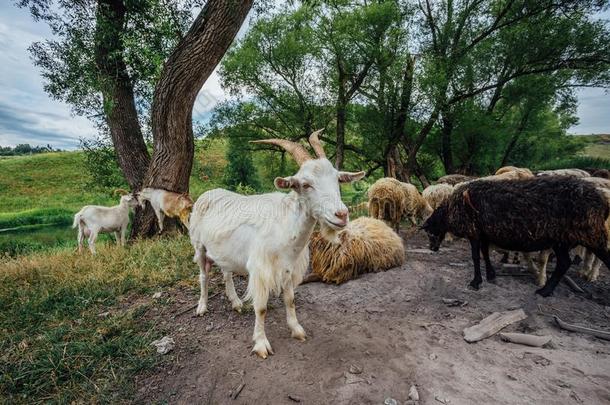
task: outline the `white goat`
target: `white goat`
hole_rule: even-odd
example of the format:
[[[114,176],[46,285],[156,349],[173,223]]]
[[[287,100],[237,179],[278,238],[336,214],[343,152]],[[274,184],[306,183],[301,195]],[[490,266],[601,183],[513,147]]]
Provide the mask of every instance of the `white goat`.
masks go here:
[[[354,173],[337,171],[326,157],[316,130],[308,140],[319,158],[313,159],[304,147],[298,143],[279,139],[254,141],[279,146],[290,152],[301,168],[294,176],[276,178],[274,182],[277,189],[292,189],[290,193],[273,193],[251,196],[245,196],[221,189],[211,190],[201,195],[194,205],[190,220],[190,238],[195,251],[194,260],[200,268],[201,295],[196,313],[203,316],[207,309],[208,273],[213,263],[218,265],[223,273],[227,295],[234,309],[241,311],[242,303],[236,294],[231,273],[249,275],[246,299],[252,299],[256,317],[253,337],[254,345],[252,351],[263,358],[273,353],[264,329],[267,302],[270,291],[279,294],[282,290],[287,316],[287,322],[293,338],[304,340],[307,334],[297,320],[294,301],[294,287],[301,282],[309,262],[308,242],[317,221],[320,225],[322,234],[327,240],[338,241],[337,232],[348,224],[348,209],[341,200],[339,183],[360,180],[365,172]]]
[[[192,200],[187,194],[183,194],[167,191],[162,189],[148,188],[141,189],[137,196],[138,202],[143,209],[147,200],[150,203],[155,213],[158,223],[159,233],[163,232],[163,224],[165,216],[172,218],[179,218],[187,229],[189,225],[189,217],[193,204]]]
[[[74,217],[73,228],[78,227],[78,251],[82,251],[83,238],[88,236],[88,246],[93,255],[96,253],[95,246],[95,242],[99,233],[114,233],[117,243],[124,247],[125,243],[125,236],[129,220],[129,209],[137,205],[137,200],[132,194],[122,196],[118,205],[111,207],[89,205],[82,208]]]

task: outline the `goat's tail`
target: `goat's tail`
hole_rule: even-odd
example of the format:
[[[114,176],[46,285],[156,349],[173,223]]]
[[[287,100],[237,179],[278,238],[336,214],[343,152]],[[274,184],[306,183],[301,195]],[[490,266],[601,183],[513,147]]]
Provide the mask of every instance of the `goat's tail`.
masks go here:
[[[76,228],[78,227],[81,220],[81,215],[79,211],[77,214],[75,214],[73,223],[72,228]]]

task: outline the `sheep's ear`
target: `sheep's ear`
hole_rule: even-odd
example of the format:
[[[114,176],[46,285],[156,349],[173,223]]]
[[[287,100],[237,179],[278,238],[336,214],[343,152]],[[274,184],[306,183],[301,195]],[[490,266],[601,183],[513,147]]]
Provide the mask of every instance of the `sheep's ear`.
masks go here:
[[[274,183],[275,187],[279,189],[295,189],[300,187],[300,182],[296,179],[292,177],[279,177],[275,178]]]
[[[350,172],[340,171],[339,174],[339,182],[342,183],[350,183],[361,179],[365,176],[365,172],[364,171],[354,172]]]

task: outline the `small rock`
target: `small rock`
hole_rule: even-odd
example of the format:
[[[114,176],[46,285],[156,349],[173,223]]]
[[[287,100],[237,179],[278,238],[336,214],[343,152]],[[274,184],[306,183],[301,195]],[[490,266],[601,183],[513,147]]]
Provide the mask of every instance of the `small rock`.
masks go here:
[[[577,393],[573,391],[570,392],[570,397],[575,400],[575,401],[579,403],[583,403],[583,400],[579,397]]]
[[[352,374],[361,374],[363,370],[362,369],[362,368],[356,365],[351,365],[349,368],[349,372]]]
[[[450,402],[451,401],[447,399],[436,395],[435,396],[434,400],[443,404],[449,404]]]
[[[419,394],[417,389],[415,385],[413,385],[410,387],[409,394],[409,399],[416,401],[419,401]]]
[[[288,398],[293,401],[299,403],[301,402],[301,399],[298,397],[294,395],[288,395]]]
[[[510,374],[505,375],[507,376],[507,378],[513,381],[517,381],[518,380],[517,377],[514,376]]]
[[[438,357],[435,353],[431,353],[429,356],[429,359],[432,360],[436,360]]]
[[[209,322],[211,323],[207,326],[205,330],[207,331],[205,332],[209,332],[213,330],[214,329],[214,325],[213,322]]]
[[[383,404],[386,405],[398,405],[398,401],[390,397],[389,397],[385,399]]]
[[[168,353],[174,349],[175,343],[174,339],[168,336],[166,336],[161,339],[154,341],[150,344],[156,346],[157,350],[157,353],[164,355]]]
[[[108,318],[106,317],[110,316],[110,312],[108,311],[98,314],[98,317],[104,318]]]
[[[157,292],[152,295],[153,300],[154,299],[157,299],[161,298],[163,293],[161,292]]]

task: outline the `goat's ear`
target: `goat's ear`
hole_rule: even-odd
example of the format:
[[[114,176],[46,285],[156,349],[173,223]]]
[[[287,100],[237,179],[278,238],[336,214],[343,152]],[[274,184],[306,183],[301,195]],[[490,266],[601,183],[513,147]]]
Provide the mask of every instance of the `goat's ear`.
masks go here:
[[[292,189],[299,188],[300,184],[298,180],[297,180],[292,177],[279,177],[275,178],[274,183],[275,187],[279,189]]]
[[[339,182],[342,183],[348,183],[356,181],[361,179],[365,176],[365,172],[364,171],[356,172],[350,172],[340,171],[339,174]]]

